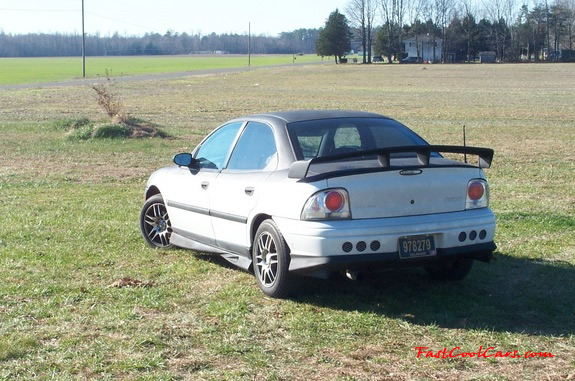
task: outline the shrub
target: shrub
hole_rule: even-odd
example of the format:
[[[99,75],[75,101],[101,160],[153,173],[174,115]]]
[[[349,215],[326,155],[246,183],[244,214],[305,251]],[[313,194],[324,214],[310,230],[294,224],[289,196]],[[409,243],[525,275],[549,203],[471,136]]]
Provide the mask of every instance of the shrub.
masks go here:
[[[129,119],[129,115],[125,112],[124,107],[119,96],[110,90],[112,82],[110,78],[110,73],[106,68],[106,74],[107,84],[96,84],[91,87],[96,93],[96,100],[98,104],[106,113],[112,122],[113,123],[119,123],[126,124]]]
[[[120,122],[124,122],[127,118],[123,110],[123,106],[121,101],[118,96],[114,94],[102,84],[91,86],[95,91],[97,95],[96,98],[98,105],[105,111],[108,116],[113,121]]]
[[[69,130],[68,135],[68,139],[75,140],[87,140],[91,138],[93,133],[94,128],[92,124],[79,128]]]
[[[85,117],[79,118],[72,118],[62,119],[54,122],[54,128],[57,129],[67,130],[78,129],[84,127],[93,125],[93,122],[89,119]]]
[[[59,121],[54,125],[66,130],[68,139],[75,140],[101,139],[144,138],[167,138],[171,136],[159,128],[154,124],[132,118],[126,123],[98,124],[87,119],[72,119]]]
[[[98,104],[106,113],[110,119],[110,123],[97,125],[88,118],[71,118],[58,121],[54,123],[56,128],[66,130],[69,139],[82,140],[94,139],[141,138],[156,137],[165,138],[169,135],[157,127],[158,125],[129,116],[125,111],[122,103],[120,99],[115,93],[110,90],[111,82],[109,73],[106,69],[107,84],[96,84],[91,87],[96,93],[96,99]]]
[[[109,138],[126,138],[130,136],[132,132],[131,128],[125,125],[121,124],[105,124],[107,125],[102,125],[95,128],[93,132],[92,137],[96,139]]]

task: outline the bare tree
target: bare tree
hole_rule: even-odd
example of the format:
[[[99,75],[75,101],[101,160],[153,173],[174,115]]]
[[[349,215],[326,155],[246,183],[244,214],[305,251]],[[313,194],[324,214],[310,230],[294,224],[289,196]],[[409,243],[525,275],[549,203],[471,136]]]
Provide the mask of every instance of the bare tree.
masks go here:
[[[428,7],[428,0],[412,0],[408,9],[408,15],[412,28],[416,26],[418,22],[424,16],[426,8]],[[421,57],[421,53],[420,51],[418,38],[420,33],[420,31],[416,29],[413,31],[416,45],[417,57]]]
[[[558,2],[564,6],[568,11],[567,29],[566,34],[566,45],[570,51],[571,49],[572,51],[575,40],[575,0],[559,0]]]
[[[482,8],[484,17],[488,19],[493,23],[499,22],[500,20],[504,18],[504,14],[506,13],[506,4],[507,0],[483,0],[482,4]],[[467,0],[462,0],[463,4]],[[498,43],[496,40],[496,44]],[[498,38],[495,39],[498,40]]]
[[[451,19],[451,13],[453,12],[454,4],[454,0],[434,0],[433,4],[434,8],[434,12],[433,10],[435,24],[441,28],[442,38],[443,40],[441,56],[441,61],[444,62],[446,61],[447,35],[447,30],[449,23]],[[434,44],[434,60],[435,58],[435,42]]]
[[[366,61],[367,39],[366,27],[367,29],[366,10],[366,0],[351,0],[346,7],[345,10],[354,28],[358,29],[362,43],[363,59],[362,61],[365,65]]]
[[[545,21],[546,26],[546,30],[547,50],[547,57],[546,55],[545,60],[549,60],[549,53],[551,49],[551,45],[550,40],[551,42],[550,33],[550,12],[548,2],[548,0],[545,0],[545,13],[546,23]]]
[[[373,33],[374,23],[377,8],[375,0],[366,0],[366,17],[367,23],[366,27],[367,39],[368,63],[372,63],[372,45],[374,37]]]
[[[388,59],[391,63],[391,50],[401,50],[401,40],[404,20],[408,6],[409,0],[379,0],[379,4],[382,18],[384,23],[384,28],[386,28],[389,40]]]
[[[506,25],[510,28],[511,36],[511,42],[510,42],[512,50],[511,51],[514,60],[517,60],[519,56],[519,50],[516,46],[516,39],[517,32],[515,26],[515,21],[518,18],[519,8],[517,7],[516,0],[505,0],[505,10],[504,14]]]
[[[460,3],[462,13],[464,16],[462,24],[462,28],[465,33],[465,36],[467,40],[467,62],[471,61],[470,55],[472,40],[476,31],[475,12],[474,3],[470,0],[461,0],[461,5]],[[497,1],[502,1],[500,0],[494,0]]]
[[[553,43],[552,48],[554,61],[558,61],[562,55],[561,51],[563,47],[571,45],[573,41],[570,41],[570,32],[569,28],[572,23],[572,12],[566,4],[556,1],[551,7],[549,16],[553,37]]]
[[[500,24],[502,20],[505,22],[505,26],[509,27],[515,14],[515,0],[484,0],[483,5],[484,11],[487,16],[492,22],[494,24]],[[506,42],[505,30],[501,28],[494,28],[495,32],[495,41],[497,54],[501,60],[505,60]]]
[[[373,25],[376,11],[375,0],[350,0],[346,8],[346,12],[354,27],[359,30],[362,43],[363,57],[363,63],[371,63],[371,54],[373,38]]]

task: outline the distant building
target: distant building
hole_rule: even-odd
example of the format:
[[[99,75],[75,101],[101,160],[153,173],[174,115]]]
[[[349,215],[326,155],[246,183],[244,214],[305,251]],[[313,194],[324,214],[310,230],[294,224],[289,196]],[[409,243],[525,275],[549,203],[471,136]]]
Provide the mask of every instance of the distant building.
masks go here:
[[[407,54],[407,58],[411,57],[420,58],[424,62],[437,62],[441,61],[441,57],[443,46],[443,40],[439,38],[426,35],[420,35],[415,37],[412,37],[403,41],[405,47],[404,50]]]
[[[555,51],[548,51],[548,49],[543,49],[542,59],[546,61],[561,62],[575,62],[575,50],[564,49],[560,45],[559,50]]]
[[[561,49],[561,52],[560,61],[565,62],[575,62],[575,50],[565,49]]]
[[[480,63],[495,63],[496,61],[496,52],[492,51],[486,51],[482,52],[479,52],[479,59]]]

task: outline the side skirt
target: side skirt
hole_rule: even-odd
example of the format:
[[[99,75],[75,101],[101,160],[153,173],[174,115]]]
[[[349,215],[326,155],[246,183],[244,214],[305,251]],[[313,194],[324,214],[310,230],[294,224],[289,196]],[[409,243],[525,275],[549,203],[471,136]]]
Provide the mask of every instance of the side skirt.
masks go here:
[[[199,252],[219,255],[232,264],[249,272],[252,264],[251,257],[248,257],[210,245],[198,241],[197,239],[186,232],[174,229],[170,237],[170,242],[175,246]]]

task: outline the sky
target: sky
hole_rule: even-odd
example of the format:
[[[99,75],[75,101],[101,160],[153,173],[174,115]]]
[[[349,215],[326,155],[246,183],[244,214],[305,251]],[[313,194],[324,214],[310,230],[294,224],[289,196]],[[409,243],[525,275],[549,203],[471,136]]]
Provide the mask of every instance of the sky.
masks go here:
[[[253,35],[266,35],[271,36],[301,28],[318,28],[323,26],[329,14],[337,8],[342,12],[349,0],[178,0],[151,1],[147,0],[84,0],[85,32],[90,35],[108,36],[117,32],[121,35],[142,35],[146,33],[164,33],[169,30],[173,32],[205,35],[214,32],[218,34],[229,33],[247,34],[249,25]],[[7,34],[52,33],[81,34],[82,28],[82,0],[0,0],[0,30]]]

